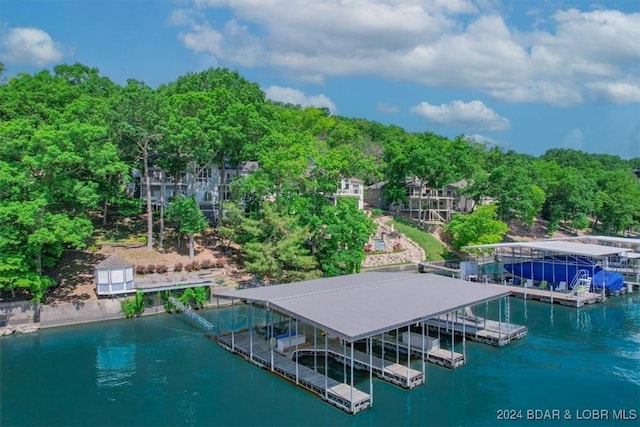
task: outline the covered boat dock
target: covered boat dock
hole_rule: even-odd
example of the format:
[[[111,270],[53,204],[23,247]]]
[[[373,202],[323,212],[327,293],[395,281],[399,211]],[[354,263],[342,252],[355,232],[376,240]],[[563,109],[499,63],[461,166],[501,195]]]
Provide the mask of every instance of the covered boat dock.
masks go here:
[[[461,270],[465,270],[465,277],[487,282],[507,284],[515,296],[578,307],[602,301],[610,294],[614,295],[625,291],[625,278],[609,266],[613,261],[629,255],[633,251],[628,248],[566,240],[549,240],[544,241],[518,242],[470,246],[463,248],[475,254],[475,260],[461,263]]]
[[[246,306],[243,317],[247,320],[230,324],[220,321],[219,309],[216,329],[220,332],[214,337],[223,348],[242,356],[250,362],[279,375],[316,394],[326,401],[351,414],[357,413],[373,405],[373,375],[409,390],[424,383],[426,378],[426,362],[429,358],[430,349],[437,347],[435,339],[427,334],[427,321],[458,312],[463,312],[472,306],[509,296],[510,291],[499,285],[470,283],[461,280],[430,274],[422,274],[368,272],[365,273],[248,289],[214,291],[213,297],[241,302],[246,305],[233,304],[230,310],[238,310]],[[357,388],[353,370],[369,371],[369,392]],[[343,366],[343,378],[332,378],[328,364],[330,358]],[[418,356],[420,366],[412,365],[411,356]],[[454,359],[455,335],[452,335],[451,355]],[[465,334],[462,333],[462,347],[465,354]]]

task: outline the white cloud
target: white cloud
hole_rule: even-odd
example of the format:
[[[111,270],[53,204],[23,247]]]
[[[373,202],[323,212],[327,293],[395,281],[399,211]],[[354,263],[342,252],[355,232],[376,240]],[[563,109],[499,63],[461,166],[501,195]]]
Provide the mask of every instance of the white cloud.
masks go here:
[[[380,102],[381,103],[377,103],[376,108],[377,106],[378,111],[385,113],[395,113],[399,112],[399,107],[395,106]]]
[[[420,83],[430,87],[474,89],[505,101],[545,103],[566,106],[583,103],[587,92],[597,92],[605,99],[621,102],[636,102],[614,94],[621,81],[639,87],[638,66],[640,59],[640,13],[625,13],[614,10],[581,11],[576,9],[560,10],[550,14],[544,10],[536,10],[536,16],[545,23],[543,31],[534,23],[532,28],[517,28],[505,22],[505,6],[492,0],[472,1],[460,0],[369,0],[365,1],[325,0],[319,2],[280,0],[246,0],[239,2],[216,0],[194,0],[195,9],[204,16],[209,8],[229,7],[234,17],[217,31],[219,48],[211,53],[221,60],[248,66],[278,67],[307,81],[324,82],[326,76],[370,75]],[[181,34],[181,39],[191,50],[203,43],[196,39],[207,39],[211,35],[201,29],[212,27],[202,19],[190,32]],[[628,82],[629,75],[637,76]]]
[[[58,43],[54,42],[48,33],[38,28],[26,27],[18,27],[9,29],[0,41],[0,58],[7,63],[18,65],[30,65],[41,66],[51,63],[58,62],[63,57],[62,46]]]
[[[411,108],[411,111],[424,117],[430,122],[435,124],[458,127],[475,130],[489,130],[493,131],[509,129],[510,124],[509,120],[499,115],[489,108],[482,102],[478,100],[471,101],[467,103],[459,100],[455,100],[447,104],[442,104],[438,106],[423,102]]]
[[[266,97],[271,100],[290,104],[299,105],[304,107],[313,106],[311,107],[327,108],[333,115],[338,111],[334,103],[326,96],[324,94],[308,96],[303,92],[299,90],[287,87],[271,86],[265,90]]]
[[[627,104],[640,102],[640,84],[631,82],[632,83],[622,82],[604,82],[587,83],[586,85],[596,97],[602,99],[618,104]]]
[[[219,56],[222,51],[222,43],[223,37],[220,33],[213,29],[207,24],[198,24],[192,26],[191,31],[179,33],[178,37],[184,44],[188,48],[197,53],[204,53],[216,56]]]

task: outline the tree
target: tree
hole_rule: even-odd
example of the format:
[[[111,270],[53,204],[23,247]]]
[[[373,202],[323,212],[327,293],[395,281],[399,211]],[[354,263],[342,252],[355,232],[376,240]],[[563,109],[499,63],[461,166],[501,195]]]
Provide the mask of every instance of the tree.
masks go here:
[[[276,279],[282,282],[293,281],[317,277],[321,274],[316,269],[317,263],[305,244],[311,236],[309,229],[301,225],[295,216],[278,212],[274,204],[263,201],[261,210],[255,218],[234,216],[228,220],[223,219],[223,224],[233,224],[236,231],[227,235],[241,245],[245,260],[245,269],[263,278]],[[238,212],[237,207],[230,212]]]
[[[454,248],[459,251],[465,246],[500,243],[508,231],[508,226],[504,222],[497,220],[497,206],[493,204],[487,205],[479,206],[473,213],[467,214],[458,213],[454,214],[450,222],[445,225],[445,230],[451,237],[451,242]]]
[[[360,271],[360,266],[365,257],[364,247],[370,237],[374,233],[376,228],[375,223],[358,208],[355,198],[338,198],[335,206],[327,204],[322,210],[321,225],[313,236],[313,240],[317,249],[316,256],[323,272],[328,276],[333,276],[341,274],[351,274]]]
[[[190,236],[189,245],[189,256],[192,260],[195,255],[195,243],[194,234],[199,233],[205,230],[208,224],[206,219],[202,213],[194,196],[187,197],[182,195],[177,195],[169,205],[167,211],[167,216],[168,220],[174,222],[178,231],[178,246],[179,248],[180,237],[187,234]]]
[[[142,160],[143,177],[146,193],[147,239],[147,248],[150,252],[153,248],[153,214],[151,189],[149,169],[150,165],[150,156],[154,151],[158,142],[162,140],[164,133],[162,126],[164,121],[162,115],[161,99],[153,90],[142,82],[134,80],[129,80],[121,92],[116,96],[112,98],[112,109],[114,113],[111,118],[112,127],[120,142],[122,151],[132,160]]]

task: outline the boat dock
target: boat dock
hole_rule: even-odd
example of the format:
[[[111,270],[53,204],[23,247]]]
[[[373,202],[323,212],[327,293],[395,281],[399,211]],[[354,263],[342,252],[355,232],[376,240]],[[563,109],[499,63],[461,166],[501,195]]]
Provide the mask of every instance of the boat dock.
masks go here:
[[[367,371],[371,369],[374,374],[379,378],[404,388],[411,389],[424,383],[424,377],[422,372],[410,368],[401,364],[392,362],[360,351],[354,350],[353,357],[354,368]],[[291,358],[295,360],[299,356],[327,355],[338,362],[350,366],[351,362],[350,358],[345,356],[343,347],[336,341],[330,340],[326,351],[320,348],[300,348],[291,352]]]
[[[428,321],[440,315],[495,300],[508,298],[509,292],[501,286],[491,285],[479,286],[455,279],[426,274],[364,272],[357,274],[312,280],[293,284],[277,285],[246,289],[227,289],[213,292],[215,297],[243,303],[230,305],[232,323],[218,316],[214,333],[207,336],[225,349],[310,391],[329,403],[353,415],[373,406],[374,376],[404,388],[411,389],[425,383],[427,360],[444,366],[457,367],[465,362],[464,355],[442,349],[426,333]],[[360,390],[366,384],[353,373],[355,369],[369,373],[368,393]],[[344,369],[341,375],[329,367],[329,359],[336,360]],[[411,368],[417,356],[421,370]],[[394,348],[396,355],[395,359],[389,348]],[[394,345],[390,336],[396,337]],[[400,356],[403,347],[406,351]]]
[[[426,337],[427,341],[425,357],[425,361],[450,369],[455,369],[465,364],[466,358],[464,354],[449,350],[440,348],[439,343],[439,339],[431,337]],[[396,336],[389,334],[384,334],[382,339],[374,339],[374,344],[381,346],[392,353],[396,353],[396,359],[401,354],[406,355],[408,346],[399,340]],[[418,358],[422,357],[422,350],[420,345],[411,345],[411,355]],[[420,342],[420,339],[414,341]]]
[[[465,315],[440,316],[434,319],[427,321],[428,328],[432,331],[449,335],[453,334],[466,337],[469,340],[497,347],[502,347],[514,340],[520,339],[526,336],[528,332],[527,327],[506,322],[491,320],[473,315],[469,310]]]
[[[291,359],[291,357],[271,349],[267,340],[261,339],[251,339],[247,330],[231,334],[216,336],[212,336],[221,347],[233,353],[241,355],[248,361],[262,368],[267,369],[319,396],[324,400],[345,411],[354,414],[369,407],[371,403],[371,395],[318,372]]]
[[[516,286],[508,286],[508,288],[511,292],[512,296],[518,298],[535,300],[543,302],[552,303],[578,308],[583,306],[602,302],[605,298],[601,293],[585,292],[580,294],[568,292],[556,292],[549,290],[545,290],[537,288]]]

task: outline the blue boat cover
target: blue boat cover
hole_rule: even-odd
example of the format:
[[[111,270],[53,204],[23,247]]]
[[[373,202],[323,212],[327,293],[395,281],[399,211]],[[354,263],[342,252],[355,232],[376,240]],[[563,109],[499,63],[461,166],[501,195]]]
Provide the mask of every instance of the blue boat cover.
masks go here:
[[[582,258],[570,257],[548,257],[544,259],[514,263],[505,263],[504,268],[515,276],[538,281],[544,280],[551,283],[556,283],[563,281],[569,285],[577,274],[579,270],[585,270],[592,279],[592,286],[596,289],[602,289],[603,284],[608,291],[618,291],[622,289],[624,285],[624,279],[621,274],[609,271],[604,271],[601,267],[590,261]]]

